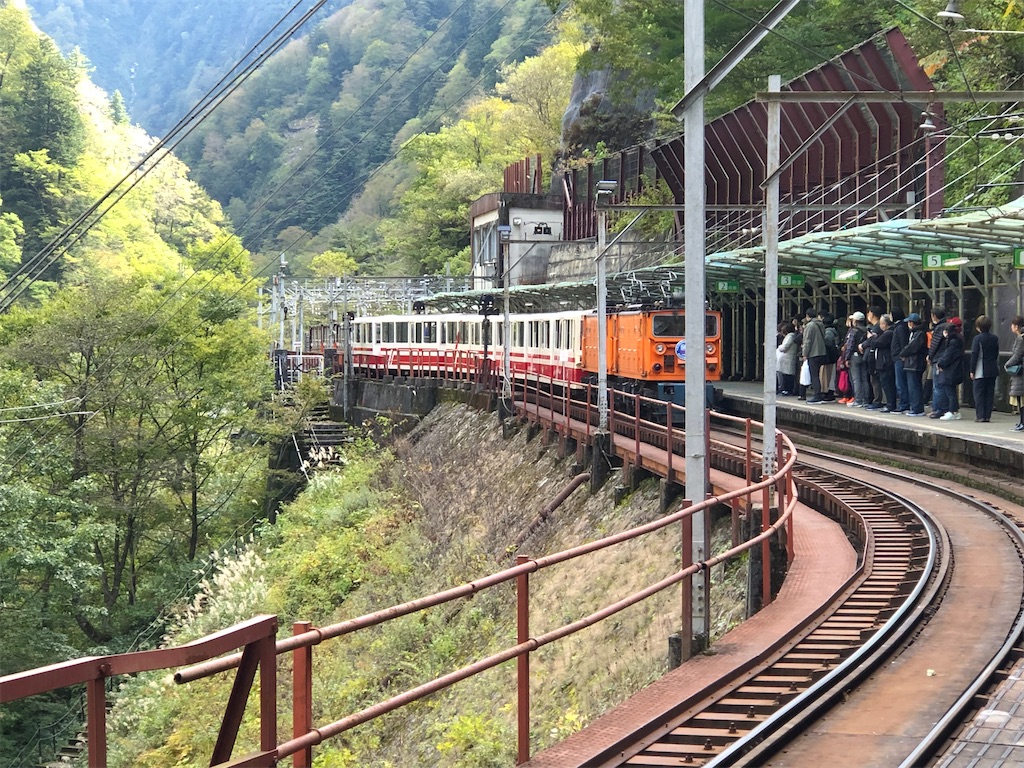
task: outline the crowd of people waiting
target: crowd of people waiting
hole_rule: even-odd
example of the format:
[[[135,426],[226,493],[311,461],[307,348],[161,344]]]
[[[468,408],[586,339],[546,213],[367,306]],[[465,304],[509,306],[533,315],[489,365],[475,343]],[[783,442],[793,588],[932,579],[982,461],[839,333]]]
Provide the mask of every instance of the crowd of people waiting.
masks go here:
[[[835,317],[827,310],[807,311],[805,317],[782,323],[778,329],[777,366],[777,394],[796,396],[810,404],[833,402],[887,413],[949,421],[961,419],[958,387],[964,382],[965,335],[960,317],[947,318],[941,307],[932,310],[930,326],[916,311],[906,315],[897,307],[886,313],[875,305],[865,313],[857,311],[847,317],[844,334],[837,329]],[[999,372],[999,343],[990,318],[984,315],[976,319],[967,373],[972,382],[977,422],[989,423],[993,412],[995,387]],[[1019,420],[1011,431],[1024,432],[1024,317],[1017,315],[1010,322],[1014,343],[1004,367],[1010,377],[1009,402]],[[930,398],[932,411],[926,413],[925,404]]]

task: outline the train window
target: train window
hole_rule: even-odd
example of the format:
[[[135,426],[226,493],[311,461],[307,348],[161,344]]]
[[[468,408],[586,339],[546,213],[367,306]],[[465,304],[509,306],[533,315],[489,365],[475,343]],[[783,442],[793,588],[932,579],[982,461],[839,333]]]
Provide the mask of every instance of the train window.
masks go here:
[[[437,322],[426,322],[422,324],[423,328],[423,343],[437,343]]]
[[[514,331],[515,331],[514,338],[514,345],[520,347],[525,347],[525,323],[521,321],[515,324]]]
[[[381,334],[382,342],[387,343],[393,342],[395,338],[394,327],[394,323],[389,322],[381,324]]]
[[[468,342],[468,324],[464,321],[458,324],[459,329],[458,332],[457,343],[461,343],[464,344]]]
[[[653,317],[652,328],[652,332],[654,336],[670,337],[680,337],[685,335],[685,322],[684,315],[657,315]]]
[[[382,339],[382,324],[378,323],[373,324],[374,344],[380,344]]]
[[[708,338],[713,338],[718,337],[719,333],[718,322],[718,316],[713,314],[707,313],[705,316],[705,336]]]
[[[395,341],[401,343],[408,343],[409,339],[409,323],[402,321],[400,321],[395,323]]]
[[[447,322],[445,325],[445,335],[441,342],[452,345],[457,344],[457,324],[454,322]]]

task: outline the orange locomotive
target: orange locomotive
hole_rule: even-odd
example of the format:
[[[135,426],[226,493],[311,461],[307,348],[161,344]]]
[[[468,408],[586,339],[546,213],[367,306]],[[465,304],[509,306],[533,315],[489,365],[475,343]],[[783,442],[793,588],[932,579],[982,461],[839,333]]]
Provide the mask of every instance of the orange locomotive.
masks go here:
[[[610,386],[656,399],[684,405],[683,388],[675,385],[685,381],[686,351],[684,336],[685,316],[677,310],[648,310],[638,309],[608,314],[607,322],[607,369]],[[716,311],[705,311],[704,349],[706,381],[718,381],[721,377],[721,314]],[[582,367],[595,378],[598,368],[598,319],[594,312],[583,316],[582,349]]]

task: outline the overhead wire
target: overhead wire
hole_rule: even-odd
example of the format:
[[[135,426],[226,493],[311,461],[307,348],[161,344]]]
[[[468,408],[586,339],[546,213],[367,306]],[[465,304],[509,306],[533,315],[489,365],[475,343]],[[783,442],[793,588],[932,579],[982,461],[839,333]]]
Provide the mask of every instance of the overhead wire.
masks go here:
[[[178,284],[142,324],[145,325],[155,318],[158,312],[169,302],[218,255],[232,239],[226,237],[219,247],[207,256],[204,261],[197,265],[190,275]],[[257,237],[268,231],[286,215],[291,208],[301,202],[315,185],[328,176],[348,155],[343,155],[322,172],[319,177],[309,184],[290,206],[282,211],[272,220],[266,224]],[[422,50],[429,41],[435,37],[439,29],[452,19],[460,10],[468,4],[469,0],[465,0],[445,18],[424,42],[407,57],[405,61],[386,78],[385,83],[390,81],[399,72]],[[395,112],[399,106],[413,96],[416,89],[411,89],[406,92],[405,97],[396,103],[375,125],[370,128],[349,148],[350,152]],[[350,181],[348,188],[349,194],[340,198],[337,203],[315,222],[314,226],[343,205],[351,196],[352,191],[358,189],[361,183],[377,174],[373,173]],[[507,0],[504,4],[498,7],[463,43],[463,47],[487,26],[486,25],[501,13],[516,0]],[[471,87],[443,111],[423,129],[428,128],[442,118],[464,98],[475,89],[484,78],[482,74],[471,86]],[[418,84],[417,88],[421,86],[440,71],[446,62],[457,56],[462,48],[456,50],[443,60]],[[195,299],[216,279],[215,275],[209,279],[194,292],[188,301]],[[279,191],[296,176],[301,168],[295,170],[282,182],[276,187],[271,196]],[[318,151],[328,144],[329,136],[303,161],[302,166],[306,165]],[[534,32],[497,65],[499,66],[507,60],[530,40],[536,32]],[[149,334],[150,337],[157,332],[173,319],[176,313],[172,313]],[[285,246],[286,252],[307,236],[303,234],[299,236]],[[380,92],[383,84],[361,103],[360,108],[371,102],[374,95]],[[252,276],[240,289],[251,283],[261,275],[262,271]],[[125,357],[130,357],[142,342],[140,339]],[[390,162],[398,153],[393,153],[383,164]],[[253,218],[255,212],[244,221],[242,226]],[[114,355],[122,351],[120,347],[110,354]],[[331,135],[337,133],[343,126],[339,126]],[[266,203],[266,199],[257,210],[261,209]],[[272,266],[268,263],[264,269]],[[232,257],[240,255],[236,253]]]
[[[348,194],[340,197],[336,205],[322,214],[313,224],[314,226],[340,208],[352,195],[356,191],[367,181],[373,178],[382,171],[384,167],[398,156],[400,150],[396,150],[383,162],[373,171],[365,174],[350,181],[348,188]],[[526,37],[507,55],[494,66],[500,66],[511,59],[541,31],[551,25],[564,11],[568,7],[568,3],[565,3],[553,13],[552,17]],[[461,95],[423,127],[421,133],[438,123],[467,96],[476,91],[477,87],[485,78],[485,74],[481,74]],[[262,270],[253,275],[229,295],[221,300],[222,304],[236,297],[251,284],[261,276]],[[207,282],[200,287],[187,301],[193,300],[201,294],[202,290],[209,286],[216,277],[211,277]],[[515,0],[510,0],[502,6],[483,24],[478,28],[478,32],[493,18],[504,8],[510,4]],[[316,181],[320,181],[332,170],[340,163],[343,158],[339,158],[336,162],[331,165],[329,169],[322,174]],[[304,239],[305,235],[299,235],[290,243],[286,245],[286,250]],[[51,446],[51,450],[56,447],[52,441],[46,441],[47,446]],[[439,65],[423,82],[438,71],[441,65]],[[399,104],[403,102],[412,96],[412,90],[406,96]],[[159,327],[163,327],[174,316],[173,314]],[[69,440],[73,438],[74,434],[65,436],[64,440]],[[459,51],[455,51],[448,57],[449,59],[457,55]],[[368,130],[360,140],[371,133],[373,129]],[[378,125],[389,116],[387,115],[375,124]],[[182,334],[183,336],[199,326],[196,326]],[[278,219],[286,213],[287,209],[279,215]],[[269,228],[275,222],[272,222],[263,229]],[[303,196],[300,196],[293,205],[301,200]],[[269,264],[264,267],[264,270],[272,266]],[[392,108],[392,112],[397,108],[398,104]],[[85,422],[78,429],[84,428]],[[130,383],[126,383],[124,387],[130,386]],[[194,272],[190,277],[194,276],[198,272]],[[307,192],[312,187],[307,187]]]
[[[36,254],[17,268],[0,287],[0,305],[0,312],[6,311],[25,291],[89,232],[116,203],[120,201],[154,169],[168,152],[172,151],[227,98],[233,93],[272,55],[290,40],[292,36],[325,4],[326,0],[317,0],[312,8],[304,14],[249,63],[241,66],[252,54],[301,4],[300,0],[229,71],[214,87],[210,89],[166,135],[154,144],[140,160],[105,193],[84,211]],[[113,196],[114,200],[95,216],[102,206]]]

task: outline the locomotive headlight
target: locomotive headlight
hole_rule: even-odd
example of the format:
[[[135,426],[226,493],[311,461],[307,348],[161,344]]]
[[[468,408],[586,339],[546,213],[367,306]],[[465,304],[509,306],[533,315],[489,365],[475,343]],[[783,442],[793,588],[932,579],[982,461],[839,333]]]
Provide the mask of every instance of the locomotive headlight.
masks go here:
[[[659,363],[654,363],[652,367],[654,372],[657,373],[661,371],[663,366]]]
[[[707,343],[705,347],[705,350],[706,354],[710,355],[714,354],[715,350],[715,348],[713,344],[709,343]]]
[[[661,343],[657,343],[655,346],[655,352],[660,355],[664,354],[666,350],[665,344]]]

